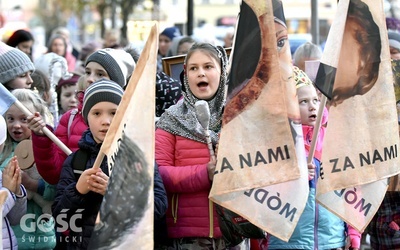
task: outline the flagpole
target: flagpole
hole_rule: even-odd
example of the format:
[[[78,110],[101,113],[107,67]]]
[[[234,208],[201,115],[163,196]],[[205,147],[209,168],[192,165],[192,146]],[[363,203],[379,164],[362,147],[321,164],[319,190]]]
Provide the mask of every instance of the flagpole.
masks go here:
[[[100,150],[93,165],[93,168],[99,168],[103,160],[106,155],[103,151]],[[109,174],[111,174],[110,167],[109,168]]]
[[[45,126],[42,130],[46,136],[54,142],[57,146],[61,148],[64,153],[68,155],[72,153],[72,151],[57,137],[46,127]],[[16,100],[14,104],[15,105],[26,115],[28,116],[33,115],[30,110],[29,110],[18,100]]]
[[[320,102],[319,109],[317,115],[316,123],[314,127],[313,135],[312,140],[310,147],[307,163],[309,164],[312,163],[314,156],[316,144],[321,126],[324,108],[326,104],[327,100],[327,98],[326,96],[322,94],[321,100]]]

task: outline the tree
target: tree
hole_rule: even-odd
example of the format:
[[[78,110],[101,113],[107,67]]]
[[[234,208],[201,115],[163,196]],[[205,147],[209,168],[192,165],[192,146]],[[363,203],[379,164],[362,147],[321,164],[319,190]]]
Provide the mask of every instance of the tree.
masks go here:
[[[101,18],[100,25],[101,33],[101,37],[103,37],[105,32],[105,24],[104,22],[105,18],[105,14],[106,10],[109,6],[109,4],[105,1],[107,0],[99,0],[97,4],[97,9],[99,13]]]
[[[76,15],[79,21],[80,25],[80,36],[82,39],[82,34],[84,34],[85,26],[83,20],[82,22],[84,7],[88,4],[88,0],[40,0],[38,7],[36,11],[37,16],[41,19],[41,22],[44,27],[46,31],[46,37],[48,38],[53,30],[58,27],[66,25],[66,21],[68,17],[72,14]]]
[[[121,20],[122,18],[121,36],[122,40],[126,41],[128,40],[127,31],[128,27],[127,26],[129,19],[130,14],[133,12],[135,6],[144,1],[142,0],[92,0],[91,2],[97,6],[97,9],[101,18],[100,25],[101,33],[101,37],[103,37],[106,29],[104,21],[107,19],[106,14],[108,9],[111,13],[111,17],[115,17],[115,13],[112,12],[115,11],[115,6],[119,6],[121,10]],[[65,0],[63,1],[69,1]]]
[[[127,31],[128,28],[127,25],[129,18],[130,14],[132,13],[135,6],[144,1],[142,0],[121,0],[120,4],[122,17],[121,37],[123,41],[127,41],[128,40]]]
[[[103,37],[106,29],[105,22],[107,18],[106,14],[108,11],[114,15],[115,8],[112,8],[112,3],[121,8],[121,17],[117,17],[122,19],[121,36],[122,40],[127,40],[127,24],[135,6],[143,2],[143,0],[40,0],[37,13],[46,29],[47,38],[52,30],[57,27],[66,25],[66,20],[71,14],[75,14],[78,18],[80,25],[80,34],[81,42],[84,42],[85,27],[85,23],[83,20],[83,16],[86,6],[95,7],[99,13],[100,17],[100,23],[101,37]]]

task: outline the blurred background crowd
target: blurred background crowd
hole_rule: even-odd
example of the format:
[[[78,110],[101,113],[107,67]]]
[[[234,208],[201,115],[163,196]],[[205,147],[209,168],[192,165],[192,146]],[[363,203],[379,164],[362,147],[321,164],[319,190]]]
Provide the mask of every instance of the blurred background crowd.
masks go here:
[[[46,52],[49,45],[49,39],[56,28],[64,26],[69,33],[67,41],[75,50],[73,55],[78,59],[77,53],[89,42],[96,42],[108,47],[117,44],[123,47],[130,43],[141,50],[148,35],[151,25],[151,21],[159,21],[160,31],[168,27],[175,26],[180,30],[180,34],[219,45],[224,45],[226,37],[232,37],[237,15],[239,11],[240,0],[121,0],[117,1],[105,0],[37,0],[26,1],[22,0],[0,0],[0,37],[5,43],[15,31],[21,29],[28,30],[34,38],[32,57],[35,58]],[[285,0],[284,5],[292,53],[301,44],[307,41],[312,41],[311,22],[312,7],[318,11],[318,41],[313,43],[324,45],[337,6],[337,0]],[[400,18],[400,0],[384,0],[384,6],[387,17]]]
[[[167,0],[163,1],[157,0],[78,0],[74,1],[62,0],[19,0],[9,1],[1,0],[0,5],[0,37],[5,43],[13,33],[19,29],[28,30],[34,38],[32,54],[33,59],[46,52],[50,37],[55,29],[59,27],[65,27],[69,32],[69,41],[78,52],[84,45],[93,41],[109,46],[109,43],[117,43],[123,46],[131,43],[140,49],[144,44],[151,26],[150,21],[159,21],[161,32],[165,27],[177,26],[182,35],[188,35],[198,40],[204,40],[219,45],[224,45],[224,37],[232,36],[240,5],[241,0]],[[311,0],[287,0],[284,4],[286,19],[288,24],[293,53],[297,46],[312,39],[311,32]],[[336,9],[336,0],[318,0],[319,38],[321,45],[325,41]],[[395,12],[397,4],[392,1],[387,1],[387,12]]]

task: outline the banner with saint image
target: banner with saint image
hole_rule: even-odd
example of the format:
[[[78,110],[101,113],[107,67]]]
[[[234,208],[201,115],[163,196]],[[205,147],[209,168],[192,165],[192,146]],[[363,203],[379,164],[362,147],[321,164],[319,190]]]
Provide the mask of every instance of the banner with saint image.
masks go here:
[[[318,182],[317,191],[317,200],[331,211],[338,215],[355,228],[361,231],[365,228],[379,207],[387,188],[387,178],[400,172],[398,152],[399,142],[397,116],[387,34],[383,8],[383,1],[371,0],[341,0],[338,4],[337,14],[331,27],[316,78],[316,85],[322,93],[330,99],[329,106],[329,120],[324,140],[322,158],[323,174]]]
[[[233,50],[230,57],[231,61],[227,100],[223,118],[217,158],[217,166],[209,198],[216,203],[242,216],[253,224],[285,241],[289,239],[304,209],[309,192],[307,168],[298,103],[292,69],[290,49],[282,4],[276,0],[244,0],[241,6]]]

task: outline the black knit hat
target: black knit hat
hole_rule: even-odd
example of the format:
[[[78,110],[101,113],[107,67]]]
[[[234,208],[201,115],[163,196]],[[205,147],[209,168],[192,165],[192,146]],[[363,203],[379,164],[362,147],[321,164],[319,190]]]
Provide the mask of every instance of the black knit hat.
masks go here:
[[[131,55],[125,51],[121,49],[115,49],[108,48],[102,49],[97,51],[93,53],[88,57],[86,61],[85,66],[90,62],[94,62],[98,63],[105,69],[109,76],[111,80],[117,83],[123,88],[126,84],[128,79],[131,75],[136,65]]]
[[[88,119],[87,121],[88,114],[91,108],[95,105],[100,102],[110,102],[119,105],[123,95],[123,90],[121,86],[114,82],[110,80],[106,79],[102,79],[90,85],[86,90],[84,96],[83,102],[82,115],[86,123],[88,124]]]

